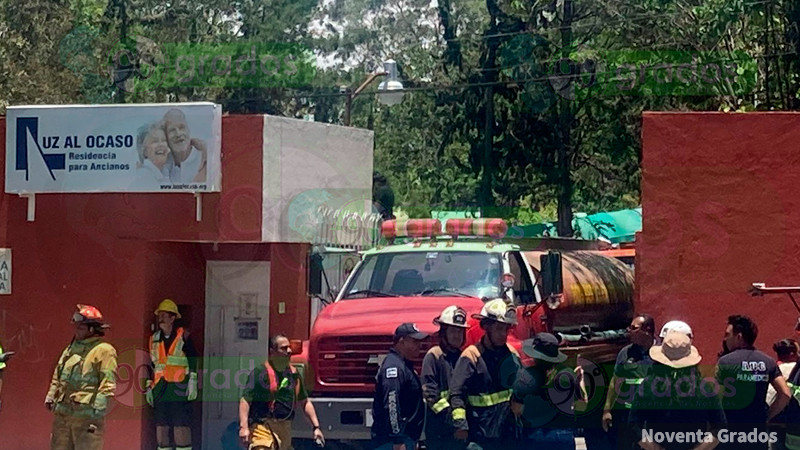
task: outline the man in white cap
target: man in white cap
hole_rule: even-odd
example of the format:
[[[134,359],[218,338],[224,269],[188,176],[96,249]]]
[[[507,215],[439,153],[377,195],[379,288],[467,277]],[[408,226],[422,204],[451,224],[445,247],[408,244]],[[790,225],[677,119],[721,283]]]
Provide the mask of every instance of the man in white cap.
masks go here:
[[[674,331],[685,334],[689,337],[690,341],[693,341],[693,333],[691,328],[686,322],[678,320],[671,320],[664,324],[659,334],[659,337],[662,341],[670,331]]]
[[[649,354],[654,363],[650,370],[639,391],[641,395],[635,395],[629,418],[639,437],[639,446],[646,450],[676,449],[681,450],[709,450],[714,448],[720,443],[718,439],[719,431],[726,428],[726,420],[717,389],[703,377],[698,367],[702,358],[686,334],[676,331],[671,331],[666,335],[661,345],[650,347]],[[674,436],[668,442],[663,436]]]
[[[454,368],[461,354],[461,349],[466,339],[467,319],[467,312],[454,304],[444,309],[440,315],[432,321],[439,326],[439,345],[432,347],[424,357],[422,365],[422,387],[424,399],[429,409],[425,425],[426,444],[428,448],[445,450],[458,448],[458,444],[453,437],[454,432],[451,419],[451,412],[448,399],[449,393],[449,381]]]
[[[480,314],[471,316],[480,320],[480,325],[485,333],[479,342],[466,348],[457,362],[450,381],[450,405],[452,409],[451,416],[456,430],[455,437],[462,442],[469,440],[471,448],[496,449],[511,443],[513,427],[509,420],[511,391],[515,376],[520,366],[519,355],[506,341],[511,327],[517,323],[516,310],[506,304],[504,300],[498,298],[485,303]]]

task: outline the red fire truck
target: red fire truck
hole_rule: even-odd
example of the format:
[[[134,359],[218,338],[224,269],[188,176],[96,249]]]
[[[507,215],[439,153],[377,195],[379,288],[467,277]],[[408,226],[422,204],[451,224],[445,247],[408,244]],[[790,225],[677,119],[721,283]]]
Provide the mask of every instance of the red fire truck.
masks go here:
[[[309,341],[303,343],[302,353],[294,357],[296,363],[304,365],[306,383],[328,442],[333,447],[362,447],[370,438],[372,400],[377,369],[392,343],[393,330],[402,322],[415,322],[422,331],[433,333],[437,330],[432,321],[447,305],[457,304],[471,313],[478,312],[486,299],[504,297],[517,308],[519,321],[508,341],[519,349],[523,340],[543,331],[559,333],[566,353],[580,358],[593,390],[600,392],[607,381],[602,365],[614,361],[617,352],[626,342],[625,329],[632,316],[633,292],[633,270],[629,265],[600,251],[574,250],[586,246],[586,241],[559,239],[507,239],[507,223],[500,219],[449,219],[444,228],[439,220],[384,221],[381,231],[388,244],[365,251],[333,303],[323,308],[314,323]],[[312,436],[304,418],[297,418],[294,437],[308,439]],[[468,332],[468,343],[477,341],[482,333],[475,322]],[[432,336],[416,361],[418,370],[425,352],[435,342]],[[602,396],[597,395],[596,421],[599,427]],[[308,443],[301,439],[299,447]]]

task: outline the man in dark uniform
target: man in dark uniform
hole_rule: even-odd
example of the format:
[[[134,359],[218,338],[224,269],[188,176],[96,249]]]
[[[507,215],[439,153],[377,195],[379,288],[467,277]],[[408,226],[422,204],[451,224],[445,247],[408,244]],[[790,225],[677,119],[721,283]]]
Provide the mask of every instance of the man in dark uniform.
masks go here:
[[[604,431],[608,432],[612,449],[619,449],[630,450],[638,440],[629,432],[628,417],[633,401],[633,395],[646,377],[648,369],[652,364],[648,351],[655,344],[655,321],[649,314],[638,314],[632,321],[628,328],[630,344],[624,347],[618,354],[610,384],[603,413],[602,424]]]
[[[791,396],[789,388],[774,359],[755,349],[754,344],[758,334],[757,326],[748,316],[732,315],[728,319],[723,342],[723,350],[717,364],[717,380],[721,389],[722,403],[728,423],[728,431],[735,433],[751,433],[755,430],[759,433],[767,433],[766,423],[782,411],[789,403]],[[740,435],[728,434],[722,441],[720,448],[727,449],[740,448],[749,449],[767,449],[767,444],[763,442],[742,442],[738,439]],[[777,391],[775,401],[768,407],[766,397],[769,384]]]
[[[453,305],[447,307],[433,322],[439,326],[439,345],[431,348],[426,355],[423,361],[422,368],[423,396],[429,409],[425,425],[426,446],[431,449],[444,450],[463,448],[463,444],[455,440],[449,403],[449,380],[456,363],[460,356],[462,347],[466,338],[466,310],[457,306]]]
[[[508,334],[511,327],[517,323],[516,310],[508,306],[503,299],[494,299],[485,303],[480,314],[472,316],[480,320],[480,325],[485,333],[479,342],[466,348],[459,357],[450,380],[450,404],[452,409],[451,416],[456,429],[455,436],[459,441],[469,442],[469,448],[491,450],[507,448],[514,438],[514,425],[510,403],[513,383],[520,365],[518,353],[507,343]]]
[[[403,323],[395,331],[393,340],[394,344],[381,365],[376,378],[376,387],[373,405],[372,439],[376,449],[385,450],[414,450],[423,430],[425,415],[425,411],[420,380],[411,360],[419,355],[423,338],[427,338],[428,334],[420,332],[414,323]]]

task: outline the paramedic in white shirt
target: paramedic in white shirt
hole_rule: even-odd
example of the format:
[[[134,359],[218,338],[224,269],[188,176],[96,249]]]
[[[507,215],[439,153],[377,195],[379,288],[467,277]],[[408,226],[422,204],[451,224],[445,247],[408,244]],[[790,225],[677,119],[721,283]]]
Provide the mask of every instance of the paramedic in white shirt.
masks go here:
[[[141,126],[137,132],[137,147],[139,158],[139,162],[136,174],[136,185],[157,190],[164,184],[171,184],[169,176],[169,166],[172,158],[165,131],[163,122],[155,122]]]
[[[169,146],[172,153],[174,163],[170,170],[170,179],[176,184],[204,183],[206,179],[206,146],[202,140],[191,138],[189,128],[184,113],[178,109],[171,109],[164,116],[165,129]]]

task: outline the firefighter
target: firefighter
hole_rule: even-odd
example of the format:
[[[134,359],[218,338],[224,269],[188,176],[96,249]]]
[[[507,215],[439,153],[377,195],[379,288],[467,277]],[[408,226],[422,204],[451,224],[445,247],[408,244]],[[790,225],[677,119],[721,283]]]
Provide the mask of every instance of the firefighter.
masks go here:
[[[192,446],[191,439],[192,403],[197,397],[196,353],[188,332],[182,327],[175,327],[175,321],[181,318],[178,307],[172,299],[164,299],[153,312],[158,318],[159,329],[150,337],[149,346],[152,365],[152,379],[147,382],[146,400],[154,410],[158,450],[166,450],[171,448],[169,429],[173,430],[176,450],[191,450]]]
[[[448,307],[432,322],[439,327],[439,345],[431,348],[424,357],[422,367],[422,384],[423,396],[429,409],[425,425],[426,444],[428,448],[445,450],[459,448],[458,442],[453,439],[453,429],[451,419],[451,413],[448,401],[450,376],[460,356],[462,347],[466,338],[466,310],[457,306],[453,305]]]
[[[109,398],[113,397],[116,385],[115,374],[117,367],[117,354],[113,346],[103,340],[104,333],[109,326],[98,309],[92,306],[79,304],[72,318],[75,329],[73,340],[62,353],[55,369],[45,401],[45,407],[54,414],[51,438],[51,450],[103,450],[104,422]]]
[[[394,344],[379,369],[376,379],[376,387],[373,403],[373,416],[374,420],[371,431],[373,442],[377,450],[415,450],[423,430],[425,413],[421,383],[411,360],[420,354],[422,342],[429,335],[421,332],[414,323],[403,323],[395,331],[393,338]]]
[[[520,365],[519,354],[506,343],[510,328],[517,323],[516,311],[508,306],[503,299],[494,299],[485,303],[480,314],[471,316],[480,320],[480,325],[485,334],[479,342],[466,348],[457,362],[450,381],[450,397],[451,415],[455,429],[455,438],[463,442],[469,441],[469,448],[498,449],[508,445],[514,436],[514,424],[511,419],[510,404],[513,383]]]

